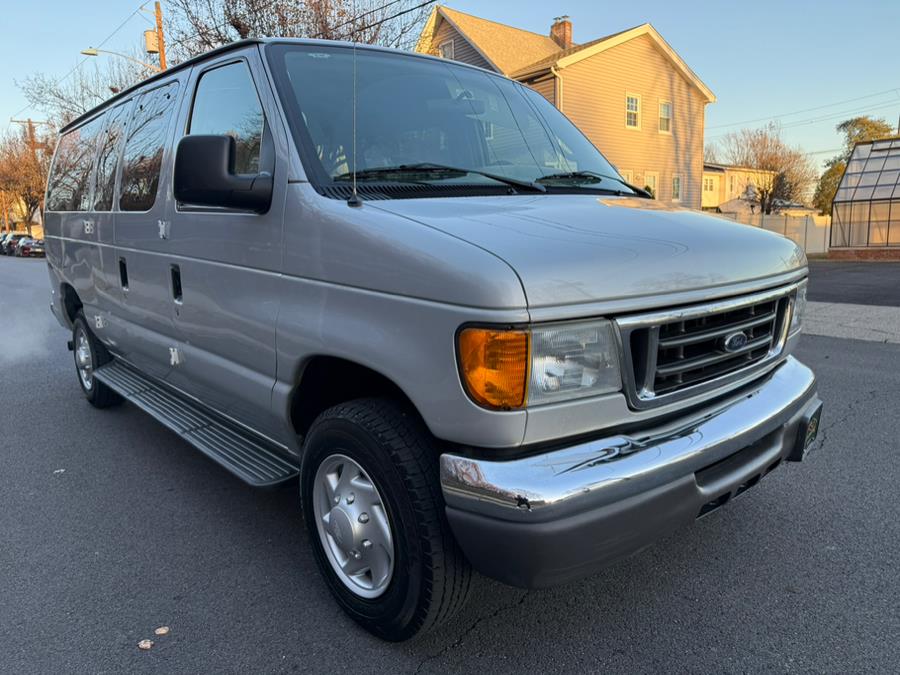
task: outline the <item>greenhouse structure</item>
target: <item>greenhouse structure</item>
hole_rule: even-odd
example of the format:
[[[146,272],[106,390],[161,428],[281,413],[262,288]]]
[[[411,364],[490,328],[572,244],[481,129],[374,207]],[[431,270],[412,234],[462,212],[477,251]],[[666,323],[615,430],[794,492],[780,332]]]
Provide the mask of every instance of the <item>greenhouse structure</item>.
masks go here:
[[[831,248],[860,248],[900,246],[900,137],[860,143],[856,145],[833,201],[831,239]]]

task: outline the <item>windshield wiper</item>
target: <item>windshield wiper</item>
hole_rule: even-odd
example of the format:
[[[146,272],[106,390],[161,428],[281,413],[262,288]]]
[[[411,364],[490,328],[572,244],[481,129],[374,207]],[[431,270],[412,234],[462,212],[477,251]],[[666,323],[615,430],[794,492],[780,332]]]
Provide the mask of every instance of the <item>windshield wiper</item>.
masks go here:
[[[640,196],[647,197],[651,195],[646,191],[628,183],[619,177],[606,175],[591,171],[584,170],[578,171],[562,172],[543,176],[536,181],[542,183],[545,181],[562,181],[567,180],[579,183],[594,183],[601,182],[605,180],[612,180],[626,187]],[[615,194],[626,194],[619,190],[608,190]]]
[[[401,176],[406,176],[410,174],[440,174],[447,178],[449,173],[461,176],[469,174],[482,176],[507,185],[514,188],[538,192],[546,192],[546,188],[539,183],[516,179],[474,169],[462,168],[433,163],[423,162],[425,163],[405,164],[394,166],[368,168],[356,172],[356,178],[364,180],[375,178],[384,178],[392,175]],[[334,180],[350,180],[354,177],[352,171],[334,177]]]

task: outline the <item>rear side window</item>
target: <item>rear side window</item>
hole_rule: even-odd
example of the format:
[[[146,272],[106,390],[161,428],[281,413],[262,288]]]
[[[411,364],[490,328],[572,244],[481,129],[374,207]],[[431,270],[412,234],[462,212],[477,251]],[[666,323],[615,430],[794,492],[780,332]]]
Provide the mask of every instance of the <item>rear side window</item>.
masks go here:
[[[168,123],[175,110],[177,83],[172,83],[141,95],[134,108],[132,118],[128,127],[122,161],[122,173],[120,195],[120,209],[124,211],[146,211],[153,207],[157,194]]]
[[[95,185],[93,203],[93,211],[108,211],[112,209],[118,154],[127,119],[126,115],[131,103],[125,103],[113,109],[107,113],[107,123],[100,135],[100,141],[95,176]]]
[[[236,149],[234,172],[240,174],[259,174],[260,150],[264,120],[262,108],[247,63],[240,61],[204,72],[198,83],[194,100],[189,129],[189,134],[231,135],[234,139]]]
[[[88,123],[63,135],[59,141],[49,181],[47,204],[46,209],[50,211],[84,211],[88,209],[91,193],[91,178],[98,134],[103,126],[103,116],[99,116]]]

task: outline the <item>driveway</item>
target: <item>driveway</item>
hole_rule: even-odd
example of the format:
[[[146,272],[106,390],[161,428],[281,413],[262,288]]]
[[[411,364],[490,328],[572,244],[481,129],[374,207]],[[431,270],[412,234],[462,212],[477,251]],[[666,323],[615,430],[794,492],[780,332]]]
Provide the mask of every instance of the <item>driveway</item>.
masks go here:
[[[597,576],[561,588],[527,592],[478,578],[468,607],[443,629],[411,644],[387,644],[361,631],[336,608],[318,575],[298,510],[297,485],[264,492],[245,486],[130,404],[100,412],[83,401],[65,343],[68,337],[47,310],[47,276],[44,262],[0,258],[0,400],[4,409],[0,451],[0,672],[17,674],[63,672],[119,673],[276,672],[366,673],[455,672],[488,673],[563,672],[893,672],[900,661],[900,520],[897,398],[900,392],[900,345],[812,336],[803,337],[798,356],[816,370],[826,407],[821,435],[808,463],[783,465],[740,499]],[[157,642],[148,652],[136,648],[147,637]],[[170,634],[155,638],[154,628],[169,625]]]
[[[811,334],[900,344],[900,263],[810,261],[809,301],[805,324],[806,333]]]
[[[887,306],[900,307],[900,262],[852,262],[811,260],[810,265],[810,283],[808,296],[810,300],[820,302]]]

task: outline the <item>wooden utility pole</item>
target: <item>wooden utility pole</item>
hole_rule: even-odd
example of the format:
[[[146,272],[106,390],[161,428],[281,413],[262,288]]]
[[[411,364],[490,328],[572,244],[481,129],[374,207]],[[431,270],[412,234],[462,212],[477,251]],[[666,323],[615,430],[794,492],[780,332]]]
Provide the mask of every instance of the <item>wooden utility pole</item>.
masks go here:
[[[50,122],[44,121],[35,121],[30,118],[24,120],[10,119],[10,123],[24,125],[27,130],[27,144],[36,160],[38,149],[46,149],[46,143],[37,141],[35,129],[35,125],[41,125],[52,126]]]
[[[155,1],[155,11],[156,29],[158,41],[159,59],[160,69],[163,71],[167,69],[165,49],[164,31],[163,26],[161,5],[159,1]]]

